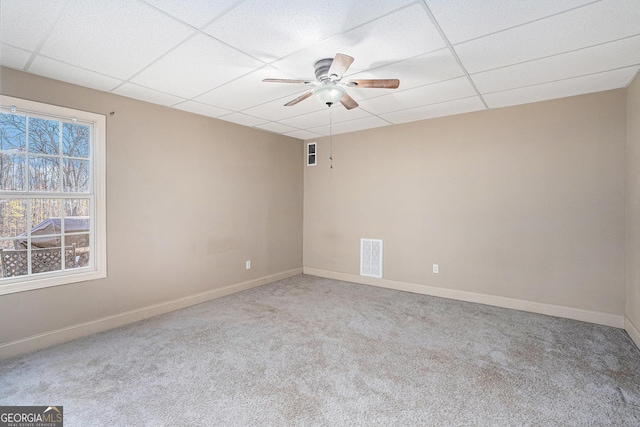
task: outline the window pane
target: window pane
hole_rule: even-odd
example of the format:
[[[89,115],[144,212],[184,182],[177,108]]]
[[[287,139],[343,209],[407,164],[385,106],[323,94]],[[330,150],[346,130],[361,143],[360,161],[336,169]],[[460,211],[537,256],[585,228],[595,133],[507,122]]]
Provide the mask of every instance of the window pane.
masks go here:
[[[59,180],[60,170],[59,159],[33,156],[29,160],[29,191],[57,191],[59,188]]]
[[[75,255],[76,255],[74,264],[68,263],[66,268],[79,267],[86,267],[89,263],[90,250],[89,243],[89,234],[78,234],[66,236],[65,240],[65,244],[67,248],[68,248],[75,244]]]
[[[20,115],[0,113],[0,150],[17,150],[24,151],[26,147],[26,139],[25,135],[26,123],[26,117]]]
[[[65,217],[88,217],[85,219],[89,220],[89,199],[65,199]]]
[[[89,172],[90,162],[87,160],[78,160],[64,159],[63,174],[63,184],[65,192],[89,192]]]
[[[89,234],[65,234],[65,246],[70,246],[74,244],[78,250],[89,246]]]
[[[88,233],[90,229],[90,218],[86,216],[70,216],[65,218],[65,245],[68,246],[75,244],[77,248],[89,245],[89,237]]]
[[[25,167],[26,157],[23,155],[18,155],[0,154],[0,190],[13,191],[24,191],[25,187]]]
[[[61,215],[61,200],[59,199],[41,198],[43,199],[32,199],[32,228],[35,229],[39,224],[48,219],[53,218],[59,218]]]
[[[0,199],[0,237],[12,237],[17,236],[26,232],[27,216],[27,212],[26,201],[23,199]]]
[[[63,156],[89,158],[90,150],[90,127],[85,125],[81,125],[69,123],[63,123]]]
[[[65,202],[65,245],[69,246],[75,244],[76,256],[75,267],[84,267],[89,265],[90,249],[90,240],[89,233],[91,220],[89,214],[89,199],[67,199]]]
[[[20,276],[28,274],[28,265],[27,250],[15,250],[12,240],[4,241],[0,241],[0,249],[2,249],[2,255],[0,259],[0,264],[2,264],[2,277],[9,277]]]
[[[47,120],[30,117],[29,120],[29,152],[52,155],[57,155],[59,152],[60,122],[52,120]]]
[[[58,199],[32,199],[31,203],[32,207],[31,217],[32,225],[31,234],[32,238],[31,242],[33,248],[43,248],[60,247],[61,243],[60,232],[60,221],[61,201]],[[26,238],[24,241],[20,241],[21,246],[27,247]]]
[[[61,270],[62,268],[62,258],[61,256],[62,252],[59,246],[50,248],[40,249],[33,248],[31,251],[32,261],[32,274]]]
[[[13,250],[15,249],[13,240],[0,240],[0,249],[5,250]]]

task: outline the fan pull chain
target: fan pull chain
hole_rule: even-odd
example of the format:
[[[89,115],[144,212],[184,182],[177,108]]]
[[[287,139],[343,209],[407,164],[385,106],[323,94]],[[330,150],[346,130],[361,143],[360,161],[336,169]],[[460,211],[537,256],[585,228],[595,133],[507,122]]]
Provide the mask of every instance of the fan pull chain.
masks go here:
[[[332,155],[332,115],[331,106],[329,107],[330,115],[330,153],[329,157],[330,165],[330,169],[333,169],[332,160],[333,160]]]

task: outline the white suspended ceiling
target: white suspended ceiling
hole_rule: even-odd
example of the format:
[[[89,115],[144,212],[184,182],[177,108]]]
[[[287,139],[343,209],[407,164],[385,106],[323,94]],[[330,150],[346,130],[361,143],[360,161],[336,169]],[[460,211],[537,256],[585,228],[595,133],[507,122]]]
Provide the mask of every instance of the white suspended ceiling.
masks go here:
[[[338,105],[331,108],[332,134],[625,87],[640,70],[640,0],[310,0],[0,0],[0,64],[6,67],[306,140],[329,134],[329,109],[314,96],[288,108],[284,104],[310,89],[306,85],[263,83],[264,77],[314,79],[313,63],[322,58],[330,58],[339,52],[356,58],[344,78],[398,78],[399,89],[348,89],[360,107],[349,111]]]

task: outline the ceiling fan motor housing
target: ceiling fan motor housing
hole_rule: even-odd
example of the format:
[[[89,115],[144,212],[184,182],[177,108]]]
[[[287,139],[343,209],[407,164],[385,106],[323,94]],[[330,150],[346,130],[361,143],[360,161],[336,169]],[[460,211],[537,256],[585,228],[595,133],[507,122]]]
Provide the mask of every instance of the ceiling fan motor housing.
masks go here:
[[[334,83],[335,85],[335,80],[331,78],[332,77],[327,74],[332,64],[333,60],[332,58],[326,58],[317,61],[314,65],[315,73],[317,80],[323,84],[329,84]]]

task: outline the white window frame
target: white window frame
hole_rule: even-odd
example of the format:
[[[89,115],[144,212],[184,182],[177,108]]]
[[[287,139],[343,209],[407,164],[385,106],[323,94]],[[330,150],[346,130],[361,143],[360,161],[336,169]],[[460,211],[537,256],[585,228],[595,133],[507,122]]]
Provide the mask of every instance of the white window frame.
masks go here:
[[[106,241],[106,120],[104,115],[0,95],[0,111],[8,114],[12,113],[51,119],[71,121],[90,125],[92,130],[90,151],[91,187],[89,192],[78,197],[88,197],[92,199],[90,215],[90,245],[91,261],[88,266],[74,269],[41,273],[34,276],[20,276],[0,279],[0,295],[104,278],[107,276]],[[52,193],[44,194],[40,192],[28,191],[0,191],[0,198],[8,198],[53,197]],[[63,198],[71,196],[63,193]]]

